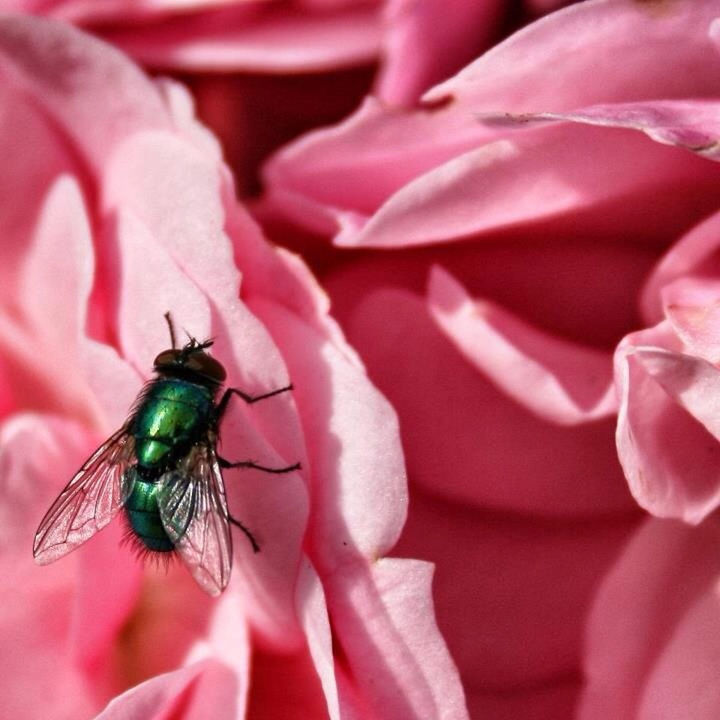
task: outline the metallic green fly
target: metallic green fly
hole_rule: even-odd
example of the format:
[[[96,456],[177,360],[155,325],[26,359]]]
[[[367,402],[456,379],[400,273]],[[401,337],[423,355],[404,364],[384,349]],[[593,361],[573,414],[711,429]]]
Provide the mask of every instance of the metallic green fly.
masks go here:
[[[252,533],[228,511],[221,468],[251,468],[270,473],[287,473],[300,469],[300,464],[274,469],[250,461],[230,462],[217,455],[219,425],[233,394],[251,404],[293,389],[292,384],[254,397],[236,388],[226,388],[218,403],[216,398],[227,374],[222,365],[205,351],[214,343],[192,339],[178,350],[170,313],[165,314],[173,347],[160,353],[154,361],[155,378],[149,381],[137,399],[125,424],[94,452],[59,495],[39,525],[32,550],[38,564],[51,563],[81,545],[123,509],[126,517],[129,536],[141,551],[167,558],[177,553],[200,586],[211,595],[219,595],[229,582],[232,563],[231,523],[243,531],[256,553],[260,549]]]

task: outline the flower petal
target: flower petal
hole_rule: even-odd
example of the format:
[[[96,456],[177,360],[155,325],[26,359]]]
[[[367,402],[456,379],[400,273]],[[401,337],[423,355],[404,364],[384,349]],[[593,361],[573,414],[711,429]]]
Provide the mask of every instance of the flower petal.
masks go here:
[[[114,30],[104,33],[105,37],[144,64],[154,67],[210,72],[235,70],[245,72],[280,73],[317,72],[370,63],[376,58],[380,43],[380,25],[377,8],[369,6],[324,13],[309,13],[305,10],[288,8],[286,3],[267,3],[264,11],[251,6],[243,8],[241,4],[226,11],[198,13],[187,17],[180,16],[164,23]]]
[[[696,355],[714,364],[720,363],[720,282],[715,279],[706,279],[691,277],[681,277],[662,288],[662,297],[667,319],[675,332],[682,341],[688,354]]]
[[[486,113],[564,112],[593,104],[657,99],[716,97],[720,86],[720,55],[714,51],[707,32],[718,11],[712,0],[674,0],[671,13],[655,13],[633,0],[593,0],[556,12],[520,31],[426,95],[427,106],[410,113],[368,102],[341,125],[307,135],[278,153],[265,168],[270,201],[282,213],[284,200],[291,200],[295,221],[310,213],[315,223],[322,214],[336,218],[336,233],[343,213],[352,212],[368,216],[383,204],[383,220],[356,240],[343,237],[344,244],[394,245],[453,238],[514,222],[526,222],[578,207],[589,207],[632,193],[657,194],[660,185],[677,183],[661,192],[676,201],[678,192],[696,182],[717,184],[717,169],[705,168],[698,159],[651,149],[621,133],[613,133],[612,144],[606,141],[608,130],[572,127],[555,134],[539,127],[512,134],[483,126],[476,117]],[[498,160],[494,141],[512,142]],[[615,213],[632,214],[634,203],[625,202]],[[600,69],[594,61],[598,54],[612,59]],[[689,205],[698,198],[684,190],[684,204]],[[547,67],[554,67],[553,82],[547,82]],[[577,52],[578,47],[592,48],[594,52]]]
[[[433,590],[439,626],[463,675],[463,681],[480,708],[507,707],[500,717],[511,717],[512,698],[517,692],[517,701],[540,690],[551,695],[580,674],[586,613],[594,597],[596,585],[615,559],[639,520],[637,511],[623,519],[587,518],[556,520],[492,512],[447,501],[415,487],[408,522],[398,546],[399,553],[427,558],[437,564]]]
[[[308,560],[303,564],[298,583],[298,610],[308,643],[308,647],[321,683],[327,704],[327,712],[330,720],[341,720],[337,683],[335,673],[331,630],[325,598],[321,580]]]
[[[678,717],[709,718],[717,716],[720,704],[715,681],[706,675],[715,665],[720,647],[716,621],[718,600],[715,585],[720,568],[716,553],[707,551],[720,543],[720,533],[716,522],[709,521],[698,527],[690,528],[674,522],[651,519],[639,530],[601,586],[589,620],[585,672],[587,680],[578,715],[583,720],[603,720],[610,717],[636,717],[645,720]]]
[[[720,169],[697,158],[667,151],[631,134],[624,134],[609,141],[607,129],[566,125],[530,130],[511,139],[498,140],[457,156],[411,181],[387,199],[355,237],[336,237],[335,243],[355,246],[394,247],[460,239],[478,233],[527,222],[600,207],[634,196],[682,196],[682,186],[695,184],[692,191],[697,194],[699,186],[708,187],[720,179]],[[627,157],[633,157],[633,165],[618,172]]]
[[[63,23],[18,15],[5,15],[0,20],[0,69],[18,88],[24,88],[53,119],[56,129],[60,129],[70,139],[76,153],[97,173],[101,174],[109,155],[124,138],[139,130],[153,128],[171,128],[170,121],[160,96],[151,80],[122,54],[106,44]]]
[[[16,293],[27,313],[20,324],[9,314],[0,319],[0,335],[6,351],[5,364],[14,385],[23,388],[22,404],[71,412],[87,422],[103,425],[106,431],[117,429],[139,387],[139,378],[114,350],[87,337],[87,305],[95,268],[95,258],[90,236],[89,222],[80,189],[75,179],[62,175],[50,189],[41,209],[37,227],[18,258]],[[65,381],[58,384],[56,374],[58,367],[65,369]],[[58,256],[58,243],[62,244],[65,252]],[[65,299],[61,307],[56,300],[60,295]],[[53,357],[53,364],[48,364],[47,357]]]
[[[711,100],[699,101],[680,101],[665,100],[661,101],[599,105],[563,113],[543,112],[514,115],[481,116],[484,122],[507,125],[554,121],[569,121],[605,127],[624,128],[642,131],[652,139],[660,143],[682,147],[712,160],[720,161],[720,103]]]
[[[383,558],[368,566],[361,562],[347,563],[326,579],[326,593],[333,622],[342,632],[338,637],[355,685],[364,699],[376,713],[385,713],[388,717],[424,720],[466,720],[468,716],[459,675],[435,623],[431,594],[432,565],[420,561]]]
[[[372,377],[404,418],[402,427],[409,474],[414,483],[429,492],[476,507],[508,508],[517,512],[559,516],[596,514],[631,509],[632,504],[612,443],[615,422],[608,420],[568,428],[547,423],[517,404],[465,360],[429,316],[426,303],[410,291],[383,287],[352,295],[353,284],[338,277],[329,286],[332,294],[349,293],[348,297],[359,297],[348,314],[341,315],[350,341],[362,352]],[[359,282],[368,275],[359,274]],[[593,472],[588,471],[589,457]]]
[[[77,468],[88,449],[88,434],[80,425],[45,415],[17,414],[0,428],[0,479],[3,502],[0,506],[0,568],[5,581],[0,592],[0,600],[4,607],[0,623],[5,650],[2,654],[3,690],[3,709],[19,718],[47,714],[48,703],[61,709],[68,715],[89,717],[96,709],[95,696],[89,692],[86,677],[76,663],[76,646],[73,630],[74,595],[82,563],[81,555],[95,552],[90,545],[55,564],[40,568],[33,563],[30,555],[34,532],[44,513]],[[94,617],[93,623],[85,628],[88,640],[114,633],[118,617],[127,611],[123,598],[115,606],[112,596],[110,613]],[[34,693],[27,692],[28,673],[32,677]],[[100,695],[105,689],[96,688]]]
[[[705,361],[679,352],[670,346],[667,328],[658,328],[629,336],[619,347],[616,357],[616,381],[619,388],[621,403],[618,419],[617,439],[618,453],[633,494],[640,505],[657,516],[680,518],[693,523],[699,522],[720,504],[720,424],[717,404],[720,397],[720,371]]]
[[[584,347],[550,335],[528,325],[491,302],[472,300],[460,283],[437,265],[431,271],[428,293],[429,309],[438,326],[476,368],[490,378],[511,397],[542,418],[560,424],[578,424],[615,414],[616,404],[612,375],[612,360],[610,354]]]
[[[693,228],[679,240],[673,244],[657,264],[645,285],[641,298],[641,306],[647,323],[658,323],[665,317],[662,292],[664,287],[681,276],[711,276],[716,274],[720,261],[717,251],[720,240],[720,213],[714,212],[711,216]]]
[[[390,105],[409,105],[414,103],[426,89],[450,75],[476,55],[478,50],[490,41],[503,9],[501,0],[462,0],[454,2],[452,12],[447,12],[447,4],[441,0],[391,0],[385,7],[385,19],[386,32],[384,37],[385,57],[377,83],[377,95]]]
[[[257,299],[252,307],[277,339],[293,376],[304,380],[294,390],[303,422],[310,458],[314,512],[310,527],[313,552],[322,574],[347,558],[354,558],[358,552],[368,558],[382,556],[397,540],[406,515],[407,495],[403,459],[397,432],[397,419],[390,405],[371,383],[355,358],[348,358],[340,346],[278,305]]]
[[[220,720],[235,720],[238,710],[228,700],[226,689],[234,686],[237,680],[233,673],[217,661],[206,660],[163,675],[156,676],[114,698],[94,720],[160,720],[170,714],[181,713],[183,720],[201,720],[209,715]],[[224,697],[216,691],[225,689]]]

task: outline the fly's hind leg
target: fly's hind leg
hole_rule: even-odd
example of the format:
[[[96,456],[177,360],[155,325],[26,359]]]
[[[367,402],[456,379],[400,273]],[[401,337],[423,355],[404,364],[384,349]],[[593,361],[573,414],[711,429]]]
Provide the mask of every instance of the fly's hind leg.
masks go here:
[[[246,536],[251,544],[254,552],[257,553],[261,550],[256,540],[250,530],[243,525],[240,521],[228,514],[227,519],[231,523],[240,529]]]
[[[217,461],[221,468],[229,469],[232,468],[251,468],[274,474],[288,473],[300,469],[302,465],[298,462],[291,466],[280,468],[269,468],[258,464],[252,461],[230,462],[217,455]],[[259,552],[260,548],[251,532],[237,519],[228,514],[228,520],[244,532],[253,547],[254,552]]]

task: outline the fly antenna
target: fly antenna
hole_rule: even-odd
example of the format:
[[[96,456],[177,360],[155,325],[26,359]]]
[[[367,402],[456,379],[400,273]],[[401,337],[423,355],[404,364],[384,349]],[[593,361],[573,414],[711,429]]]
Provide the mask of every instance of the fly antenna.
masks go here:
[[[177,349],[176,342],[174,327],[170,312],[169,311],[164,314],[165,319],[167,323],[170,335],[173,350]]]

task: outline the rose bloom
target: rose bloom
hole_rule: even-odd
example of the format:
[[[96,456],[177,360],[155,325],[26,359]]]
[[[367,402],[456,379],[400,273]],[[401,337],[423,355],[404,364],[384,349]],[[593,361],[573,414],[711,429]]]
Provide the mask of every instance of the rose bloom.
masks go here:
[[[720,713],[719,529],[713,512],[720,501],[718,394],[720,390],[720,285],[718,204],[720,115],[720,3],[715,0],[591,0],[554,13],[517,33],[423,96],[421,107],[400,111],[371,96],[354,115],[335,127],[311,133],[278,153],[264,168],[267,190],[260,213],[267,227],[311,256],[342,326],[378,385],[398,411],[410,482],[409,516],[397,551],[437,563],[434,591],[440,626],[461,672],[472,717],[497,720],[717,718]],[[634,500],[659,518],[644,519]]]
[[[368,379],[362,365],[328,314],[328,301],[300,259],[268,244],[238,202],[216,141],[195,119],[187,91],[170,81],[152,81],[115,49],[63,24],[20,16],[0,18],[1,221],[0,270],[0,474],[1,658],[0,707],[7,718],[310,718],[467,718],[459,677],[435,624],[430,593],[432,566],[424,561],[386,557],[401,531],[406,513],[407,490],[395,412]],[[45,511],[90,453],[123,423],[159,352],[171,345],[163,317],[167,310],[193,337],[214,339],[212,353],[228,370],[228,383],[254,395],[294,383],[294,390],[247,407],[236,398],[221,424],[222,455],[232,460],[251,459],[277,469],[301,461],[302,471],[276,476],[252,470],[225,471],[229,510],[252,530],[262,549],[256,555],[242,533],[235,532],[234,570],[228,587],[217,600],[203,593],[180,562],[165,571],[137,561],[129,547],[118,547],[124,531],[119,517],[77,551],[43,568],[32,561],[33,534]]]
[[[182,0],[0,0],[0,8],[49,15],[72,22],[120,47],[147,68],[176,76],[188,84],[196,99],[199,117],[217,133],[243,195],[258,191],[257,168],[269,152],[306,130],[338,121],[354,110],[371,87],[385,101],[394,105],[414,104],[423,91],[461,68],[510,29],[569,0],[452,0],[450,13],[447,0]]]

